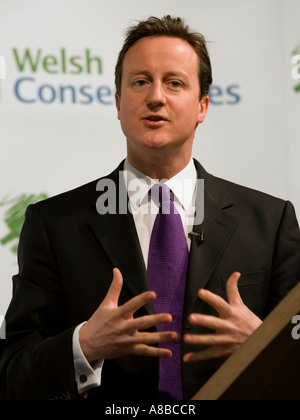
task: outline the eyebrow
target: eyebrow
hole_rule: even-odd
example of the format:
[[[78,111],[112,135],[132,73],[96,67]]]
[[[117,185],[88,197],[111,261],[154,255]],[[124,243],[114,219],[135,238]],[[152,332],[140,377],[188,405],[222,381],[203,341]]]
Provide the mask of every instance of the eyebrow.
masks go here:
[[[185,72],[179,71],[169,71],[171,72],[167,72],[165,76],[168,77],[178,77],[187,78],[188,76]]]
[[[164,78],[173,77],[180,77],[186,79],[187,79],[188,75],[185,73],[181,71],[170,71],[165,74],[164,73]],[[142,71],[137,70],[137,71],[130,72],[128,76],[131,77],[139,75],[143,75],[151,79],[152,79],[152,76],[150,72],[146,70],[140,70]]]

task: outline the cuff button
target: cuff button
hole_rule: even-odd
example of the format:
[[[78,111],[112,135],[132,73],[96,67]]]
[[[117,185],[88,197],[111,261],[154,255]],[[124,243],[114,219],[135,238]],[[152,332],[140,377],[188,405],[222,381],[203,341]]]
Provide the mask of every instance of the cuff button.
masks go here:
[[[83,375],[80,375],[79,379],[82,384],[87,382],[87,378],[88,379],[86,375],[82,374]]]

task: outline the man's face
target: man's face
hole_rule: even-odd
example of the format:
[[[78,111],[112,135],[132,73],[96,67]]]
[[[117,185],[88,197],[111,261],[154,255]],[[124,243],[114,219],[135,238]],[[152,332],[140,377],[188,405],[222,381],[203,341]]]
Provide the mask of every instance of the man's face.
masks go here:
[[[178,38],[162,37],[148,37],[140,40],[129,49],[124,58],[123,66],[121,96],[116,95],[118,115],[124,133],[127,139],[128,151],[136,154],[148,152],[152,150],[190,149],[191,151],[196,128],[198,123],[202,123],[206,115],[208,104],[208,96],[199,100],[200,89],[198,75],[198,56],[192,47],[186,42]]]

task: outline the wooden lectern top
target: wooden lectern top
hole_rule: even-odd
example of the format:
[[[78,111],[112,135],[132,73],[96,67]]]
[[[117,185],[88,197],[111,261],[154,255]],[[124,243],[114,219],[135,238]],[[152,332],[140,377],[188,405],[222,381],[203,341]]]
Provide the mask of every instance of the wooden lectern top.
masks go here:
[[[300,339],[293,338],[292,333],[296,326],[292,321],[295,316],[300,314],[300,282],[268,316],[260,327],[248,339],[221,367],[195,395],[191,400],[300,400]]]

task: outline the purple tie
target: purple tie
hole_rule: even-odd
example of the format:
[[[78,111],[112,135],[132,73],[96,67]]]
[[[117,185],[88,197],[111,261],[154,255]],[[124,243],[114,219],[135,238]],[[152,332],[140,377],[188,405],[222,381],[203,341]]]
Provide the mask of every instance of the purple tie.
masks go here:
[[[179,337],[178,341],[174,343],[162,343],[161,347],[170,349],[173,355],[171,359],[164,358],[160,358],[159,386],[159,399],[168,399],[183,400],[182,387],[182,382],[181,363],[182,359],[181,350],[182,324],[182,317],[184,298],[189,252],[180,214],[176,210],[173,202],[170,197],[170,190],[166,185],[158,184],[152,188],[151,192],[152,200],[160,204],[160,209],[155,221],[152,233],[150,244],[148,262],[148,276],[150,288],[157,294],[157,298],[154,302],[155,313],[170,313],[173,318],[172,324],[162,325],[158,326],[157,330],[161,332],[166,331],[176,331]]]

